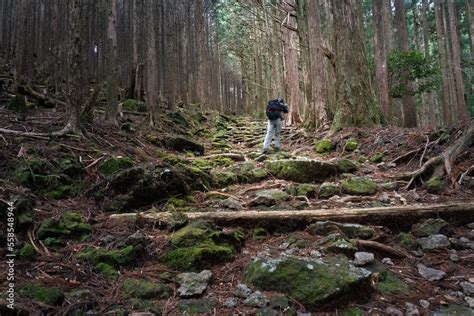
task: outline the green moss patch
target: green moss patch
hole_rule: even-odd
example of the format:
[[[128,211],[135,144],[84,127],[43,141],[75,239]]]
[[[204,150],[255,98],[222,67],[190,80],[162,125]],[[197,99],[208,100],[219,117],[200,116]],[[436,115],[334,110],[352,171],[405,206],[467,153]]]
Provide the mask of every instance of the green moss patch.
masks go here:
[[[216,263],[231,260],[234,258],[244,239],[244,234],[239,230],[231,232],[224,232],[213,227],[209,222],[197,221],[188,225],[174,233],[170,240],[170,244],[172,249],[163,256],[162,260],[165,264],[174,269],[190,271],[198,271],[211,266]]]
[[[373,163],[379,163],[383,161],[384,157],[385,157],[383,153],[379,152],[376,153],[370,157],[370,161]]]
[[[48,218],[42,221],[37,231],[40,239],[45,239],[51,237],[58,237],[63,238],[78,239],[83,240],[90,235],[92,229],[91,225],[83,222],[81,218],[80,214],[72,212],[65,212],[59,220],[52,218]]]
[[[18,256],[23,260],[29,260],[33,259],[36,255],[36,253],[33,247],[30,243],[26,243],[18,252]]]
[[[134,164],[133,162],[130,158],[126,157],[116,156],[118,157],[113,157],[108,159],[101,164],[99,168],[100,173],[105,176],[107,177],[111,176],[119,171],[131,168],[135,165]]]
[[[354,138],[353,140],[352,138],[347,141],[346,141],[345,145],[345,149],[348,151],[353,151],[357,149],[358,147],[358,143]]]
[[[95,268],[95,271],[101,275],[103,277],[107,279],[115,279],[119,276],[118,275],[117,269],[110,265],[106,263],[101,262],[97,264],[96,264],[94,268]]]
[[[317,153],[322,154],[328,153],[332,151],[334,149],[334,145],[332,141],[329,139],[322,139],[315,144],[314,148]]]
[[[147,110],[146,104],[144,102],[132,99],[126,99],[122,102],[122,106],[124,110],[142,112],[146,112]]]
[[[363,177],[351,177],[341,182],[341,186],[344,192],[348,194],[357,195],[374,195],[377,191],[377,186],[371,179]]]
[[[408,285],[400,280],[397,276],[390,272],[389,273],[388,271],[386,279],[382,281],[377,284],[377,288],[381,293],[386,294],[408,294],[410,290]]]
[[[50,305],[57,305],[63,301],[64,295],[60,288],[54,287],[48,287],[34,284],[30,284],[20,289],[20,295],[27,297],[35,301],[38,301]]]
[[[76,255],[77,259],[82,260],[89,262],[93,264],[105,263],[115,268],[123,266],[127,266],[132,265],[138,252],[135,246],[129,246],[119,249],[110,249],[110,250],[102,248],[87,248],[82,251]]]
[[[161,299],[168,299],[171,295],[171,289],[167,286],[158,282],[152,282],[139,279],[127,279],[123,282],[122,291],[124,296],[128,298],[147,299],[152,299],[156,298]]]
[[[445,182],[442,178],[437,176],[433,176],[425,183],[426,189],[428,193],[437,193],[441,192],[444,188],[445,186]]]

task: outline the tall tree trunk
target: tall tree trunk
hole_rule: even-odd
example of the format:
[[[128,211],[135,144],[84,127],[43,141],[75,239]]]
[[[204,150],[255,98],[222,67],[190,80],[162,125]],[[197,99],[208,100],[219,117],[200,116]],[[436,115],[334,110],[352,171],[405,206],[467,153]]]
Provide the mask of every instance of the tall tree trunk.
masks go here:
[[[364,33],[362,23],[362,14],[359,0],[333,0],[334,14],[334,27],[336,38],[335,49],[336,47],[336,71],[337,93],[337,103],[335,116],[333,122],[332,128],[336,130],[340,128],[352,126],[373,126],[380,123],[380,113],[376,104],[376,97],[370,79],[366,50],[364,42]]]
[[[290,28],[296,29],[296,19],[290,14],[288,14],[287,19],[289,28],[285,28],[286,38],[285,48],[286,64],[287,69],[285,79],[285,83],[287,96],[287,100],[289,105],[289,111],[287,119],[287,124],[290,125],[301,123],[301,119],[299,114],[300,98],[298,67],[297,40],[295,32],[289,29]],[[288,4],[291,8],[295,6],[295,1],[293,0]]]
[[[81,107],[84,102],[85,83],[84,80],[83,49],[81,33],[81,23],[84,17],[83,10],[83,0],[69,0],[70,10],[70,24],[69,22],[70,36],[68,57],[69,61],[68,90],[68,108],[66,125],[60,133],[72,133],[82,135],[81,129],[80,114]]]
[[[451,116],[451,103],[449,89],[448,77],[447,73],[448,71],[447,67],[446,50],[444,44],[443,20],[442,17],[442,9],[440,0],[435,0],[435,18],[437,38],[437,42],[440,62],[441,68],[442,84],[443,90],[442,89],[443,102],[442,106],[443,110],[443,120],[446,125],[450,125],[452,123]]]
[[[453,61],[452,59],[453,66],[457,101],[457,115],[461,126],[467,126],[470,122],[470,117],[465,100],[464,87],[464,82],[462,74],[461,57],[460,43],[459,40],[456,26],[457,22],[455,10],[454,6],[453,1],[447,1],[450,39],[451,43]]]
[[[406,10],[404,0],[395,0],[395,17],[397,29],[396,36],[397,34],[398,48],[401,52],[408,52],[408,34],[406,14]],[[412,83],[408,80],[406,75],[404,75],[403,85],[407,91],[402,97],[403,105],[403,127],[416,127],[417,125],[416,105],[415,98],[411,95],[412,91]]]
[[[149,110],[150,125],[153,127],[158,116],[158,103],[159,97],[158,73],[157,75],[158,67],[157,58],[156,35],[156,26],[155,19],[156,13],[154,0],[146,0],[147,7],[146,14],[146,21],[147,25],[146,30],[147,38],[146,59],[146,63],[145,67],[146,71],[145,97],[147,106]]]
[[[118,94],[118,71],[117,48],[117,0],[111,0],[110,3],[108,17],[107,40],[108,59],[107,62],[108,66],[107,75],[107,103],[105,116],[105,120],[113,125],[118,126],[117,116],[118,112],[118,102],[117,98]]]
[[[389,95],[389,93],[387,63],[386,48],[384,37],[385,33],[385,28],[389,28],[390,25],[384,25],[382,1],[373,1],[372,5],[374,21],[374,37],[375,59],[375,74],[377,89],[376,88],[380,110],[383,115],[384,121],[388,123],[391,118],[391,113]]]
[[[306,14],[308,27],[311,31],[311,33],[308,37],[309,50],[310,86],[311,90],[310,97],[310,105],[309,110],[306,116],[306,125],[315,128],[326,125],[328,121],[326,110],[326,106],[327,98],[325,92],[325,78],[326,78],[323,65],[325,64],[325,58],[322,47],[323,45],[321,28],[320,15],[318,8],[319,1],[311,0],[306,2]]]

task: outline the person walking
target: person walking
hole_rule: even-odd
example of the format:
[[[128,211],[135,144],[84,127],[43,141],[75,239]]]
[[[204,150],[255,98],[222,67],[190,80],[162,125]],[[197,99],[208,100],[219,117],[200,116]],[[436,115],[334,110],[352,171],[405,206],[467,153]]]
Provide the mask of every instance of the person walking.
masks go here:
[[[269,150],[269,147],[273,137],[274,137],[274,148],[276,153],[281,150],[280,136],[282,124],[282,113],[288,113],[288,108],[283,99],[280,97],[277,99],[268,101],[266,109],[266,115],[268,119],[267,131],[263,146],[263,154],[268,154]]]

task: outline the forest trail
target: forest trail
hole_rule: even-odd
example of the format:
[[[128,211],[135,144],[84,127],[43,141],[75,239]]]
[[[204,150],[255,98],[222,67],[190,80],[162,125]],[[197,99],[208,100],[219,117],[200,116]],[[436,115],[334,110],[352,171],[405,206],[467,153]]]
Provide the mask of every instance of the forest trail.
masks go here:
[[[70,137],[59,139],[21,137],[3,133],[2,156],[2,201],[13,201],[21,221],[18,227],[18,309],[24,311],[41,310],[43,315],[92,311],[100,314],[131,315],[135,312],[169,315],[294,315],[305,312],[356,315],[385,313],[416,308],[421,312],[435,311],[443,315],[469,313],[469,288],[465,288],[474,268],[472,174],[468,173],[460,186],[454,189],[448,185],[429,187],[427,181],[405,190],[409,179],[399,179],[399,175],[418,168],[421,163],[440,153],[459,137],[459,131],[410,130],[395,128],[353,128],[330,134],[326,131],[311,132],[295,127],[284,127],[282,131],[282,151],[261,155],[267,121],[243,116],[230,116],[183,107],[163,114],[154,130],[140,129],[145,117],[137,112],[123,113],[121,131],[111,131],[108,125],[98,125],[93,139]],[[55,112],[42,109],[32,111],[24,121],[16,119],[12,112],[0,110],[10,129],[46,133],[50,131],[37,118],[55,119]],[[462,175],[472,162],[472,151],[467,151],[455,166],[454,174]],[[315,280],[309,288],[305,285],[309,280]],[[348,275],[357,276],[354,283]]]

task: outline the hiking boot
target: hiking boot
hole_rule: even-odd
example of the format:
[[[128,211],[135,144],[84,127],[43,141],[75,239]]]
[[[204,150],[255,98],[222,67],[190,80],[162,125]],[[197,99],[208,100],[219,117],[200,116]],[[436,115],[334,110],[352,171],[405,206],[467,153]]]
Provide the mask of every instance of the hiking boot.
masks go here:
[[[268,149],[264,149],[262,153],[263,155],[267,155],[268,153]]]
[[[281,149],[279,147],[275,147],[274,149],[275,153],[279,152]]]

